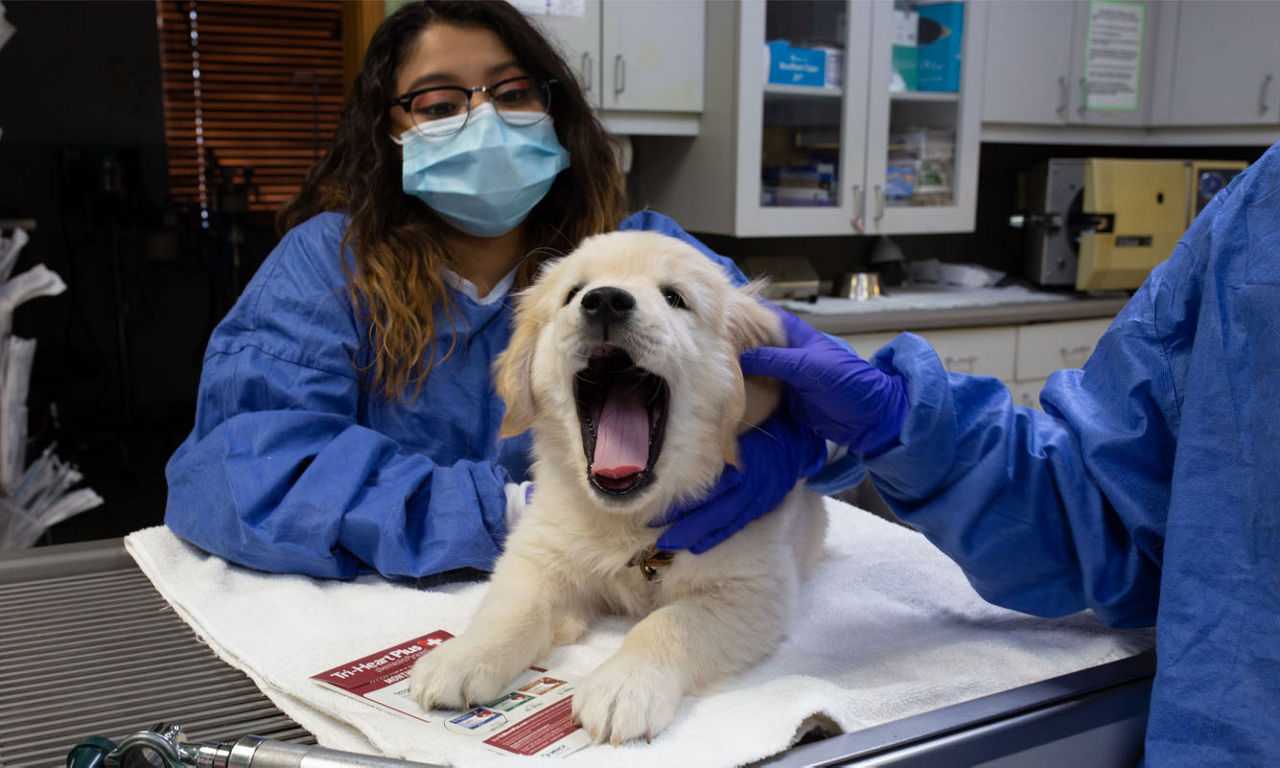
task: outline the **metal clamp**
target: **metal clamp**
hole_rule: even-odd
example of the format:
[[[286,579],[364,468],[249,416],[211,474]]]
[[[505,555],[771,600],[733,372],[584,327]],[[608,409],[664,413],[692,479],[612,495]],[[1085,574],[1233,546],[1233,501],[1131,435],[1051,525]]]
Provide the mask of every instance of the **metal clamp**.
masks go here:
[[[66,768],[118,768],[142,764],[159,768],[343,768],[437,768],[441,767],[376,756],[345,752],[314,746],[296,744],[246,735],[232,742],[186,743],[180,724],[161,723],[147,731],[139,731],[123,739],[118,746],[103,737],[91,737],[80,742],[69,752]]]

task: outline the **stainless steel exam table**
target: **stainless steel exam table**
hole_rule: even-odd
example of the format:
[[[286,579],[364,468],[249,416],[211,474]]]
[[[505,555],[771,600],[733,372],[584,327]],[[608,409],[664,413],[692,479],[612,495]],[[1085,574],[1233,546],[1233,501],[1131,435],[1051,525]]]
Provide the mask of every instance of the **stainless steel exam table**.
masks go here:
[[[115,740],[163,721],[181,723],[193,741],[228,741],[249,734],[295,743],[314,743],[312,736],[277,709],[246,676],[218,659],[168,606],[133,563],[119,539],[39,548],[0,556],[0,765],[4,768],[46,768],[65,764],[66,753],[80,740],[93,734]],[[828,765],[966,767],[1135,766],[1140,759],[1155,655],[1147,653],[852,733],[823,737],[813,733],[789,751],[757,764],[779,768]]]

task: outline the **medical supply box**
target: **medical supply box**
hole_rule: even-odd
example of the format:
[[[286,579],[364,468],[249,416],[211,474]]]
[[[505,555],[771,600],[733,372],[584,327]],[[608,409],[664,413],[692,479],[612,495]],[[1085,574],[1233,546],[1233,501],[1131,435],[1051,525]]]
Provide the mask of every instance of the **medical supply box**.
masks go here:
[[[802,86],[822,88],[836,88],[842,86],[843,52],[837,48],[823,47],[808,48],[795,46],[785,39],[765,42],[765,54],[767,81],[772,84]]]
[[[964,4],[960,2],[945,2],[918,5],[915,10],[919,17],[917,33],[916,66],[916,88],[921,91],[959,92],[960,88],[961,62],[963,47]]]

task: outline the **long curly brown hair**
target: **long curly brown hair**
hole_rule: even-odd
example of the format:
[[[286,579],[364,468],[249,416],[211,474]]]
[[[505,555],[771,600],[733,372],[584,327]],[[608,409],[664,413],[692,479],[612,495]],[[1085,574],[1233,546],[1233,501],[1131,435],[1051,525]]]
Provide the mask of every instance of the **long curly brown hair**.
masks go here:
[[[382,22],[374,33],[337,126],[334,142],[327,154],[311,167],[298,193],[283,206],[275,219],[281,233],[324,211],[344,211],[350,218],[341,246],[355,255],[354,271],[343,261],[354,306],[369,329],[366,342],[371,353],[366,382],[389,398],[416,399],[435,356],[433,307],[443,306],[447,318],[450,308],[440,268],[452,263],[441,232],[446,225],[426,205],[402,191],[400,150],[393,142],[390,108],[397,70],[425,28],[437,22],[492,30],[532,76],[556,80],[549,107],[559,140],[570,154],[571,167],[558,176],[547,194],[528,216],[530,252],[517,275],[517,287],[526,286],[544,259],[573,249],[584,237],[615,229],[625,212],[625,193],[610,137],[595,118],[572,73],[556,50],[521,13],[503,1],[424,0],[404,5]]]

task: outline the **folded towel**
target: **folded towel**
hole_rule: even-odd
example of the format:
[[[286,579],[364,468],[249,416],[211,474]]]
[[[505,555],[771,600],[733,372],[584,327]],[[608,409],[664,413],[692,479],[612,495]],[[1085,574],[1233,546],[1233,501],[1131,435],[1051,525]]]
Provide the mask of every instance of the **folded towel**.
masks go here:
[[[1039,619],[990,606],[978,597],[957,567],[919,534],[829,498],[830,525],[825,557],[803,589],[800,611],[782,647],[761,664],[704,695],[685,698],[671,726],[649,743],[592,746],[562,759],[496,756],[475,742],[330,690],[309,678],[315,673],[437,629],[461,633],[488,585],[484,582],[452,584],[425,589],[368,576],[345,582],[254,572],[201,552],[159,526],[128,535],[125,546],[162,595],[220,657],[246,673],[278,707],[329,747],[462,767],[502,764],[574,766],[739,765],[781,752],[794,743],[801,725],[816,716],[846,733],[1134,655],[1152,646],[1150,631],[1110,631],[1088,612],[1056,620]],[[576,681],[618,649],[632,620],[613,617],[600,620],[578,643],[555,650],[543,664]]]

